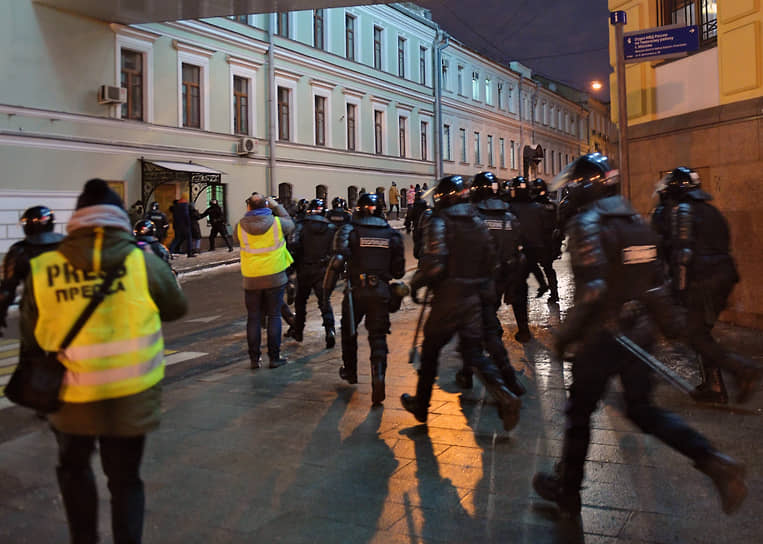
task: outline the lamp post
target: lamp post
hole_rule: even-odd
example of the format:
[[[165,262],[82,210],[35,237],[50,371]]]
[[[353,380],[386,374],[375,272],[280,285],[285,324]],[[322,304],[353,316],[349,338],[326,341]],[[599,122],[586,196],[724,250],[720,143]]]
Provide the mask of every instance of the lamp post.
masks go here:
[[[618,142],[620,184],[626,198],[630,199],[631,195],[629,176],[629,168],[627,138],[627,102],[623,36],[623,29],[627,21],[626,11],[612,11],[610,15],[610,24],[614,26],[615,34],[616,66],[618,98],[618,114],[619,144]]]

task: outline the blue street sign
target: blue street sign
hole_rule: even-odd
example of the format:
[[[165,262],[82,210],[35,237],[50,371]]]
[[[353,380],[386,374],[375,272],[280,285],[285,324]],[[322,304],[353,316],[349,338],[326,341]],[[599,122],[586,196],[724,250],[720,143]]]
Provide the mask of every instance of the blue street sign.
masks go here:
[[[627,24],[627,13],[624,11],[614,11],[610,13],[610,25],[623,24]]]
[[[696,25],[681,27],[683,26],[671,25],[627,33],[623,35],[624,56],[625,62],[639,62],[682,55],[699,49],[699,31]]]

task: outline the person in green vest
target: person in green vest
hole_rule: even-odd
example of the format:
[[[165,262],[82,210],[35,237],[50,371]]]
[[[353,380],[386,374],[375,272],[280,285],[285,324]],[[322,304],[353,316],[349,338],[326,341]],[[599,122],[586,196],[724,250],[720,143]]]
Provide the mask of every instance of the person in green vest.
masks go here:
[[[56,470],[72,542],[98,542],[97,489],[90,461],[97,439],[102,464],[111,494],[112,525],[114,542],[141,543],[145,505],[144,487],[139,472],[147,433],[159,425],[161,405],[160,383],[164,375],[164,346],[160,322],[181,318],[187,312],[187,301],[171,269],[159,257],[139,249],[121,199],[101,178],[87,181],[77,201],[76,210],[67,224],[67,235],[56,249],[32,258],[20,310],[21,359],[58,351],[63,339],[88,304],[95,290],[108,272],[116,268],[119,272],[107,295],[59,358],[67,369],[59,396],[63,407],[48,416],[58,444],[58,465]]]
[[[267,337],[267,345],[270,368],[276,368],[288,362],[280,353],[281,333],[281,310],[284,292],[288,279],[286,271],[294,260],[286,248],[286,240],[295,227],[285,208],[273,200],[255,192],[246,201],[248,211],[238,224],[236,230],[241,249],[241,268],[247,313],[247,341],[251,368],[256,369],[261,367],[261,319],[265,314],[268,318]]]

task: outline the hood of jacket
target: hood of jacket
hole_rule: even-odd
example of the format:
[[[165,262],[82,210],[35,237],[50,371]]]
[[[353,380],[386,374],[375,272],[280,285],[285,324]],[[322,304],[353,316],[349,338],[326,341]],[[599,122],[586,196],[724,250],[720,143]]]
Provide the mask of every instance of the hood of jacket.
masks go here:
[[[285,234],[294,229],[290,227],[292,221],[285,209],[280,204],[271,210],[273,214],[261,215],[246,215],[238,222],[244,231],[252,235],[260,235],[265,233],[273,225],[275,215],[281,219],[282,228]]]
[[[437,215],[444,217],[463,218],[476,216],[475,210],[470,203],[459,203],[437,211]]]
[[[474,205],[480,210],[493,211],[509,211],[509,205],[505,202],[497,198],[490,198],[479,202]]]
[[[133,236],[127,212],[117,206],[109,205],[98,205],[82,208],[74,212],[67,225],[68,234],[59,244],[58,249],[74,267],[78,269],[96,272],[118,265],[136,246],[136,242]]]
[[[352,224],[370,227],[384,228],[389,227],[388,222],[383,218],[378,216],[370,215],[372,216],[362,215],[356,212],[352,217]]]
[[[618,195],[597,200],[591,205],[591,209],[596,211],[603,216],[630,216],[637,215],[637,213],[630,203],[622,197]]]

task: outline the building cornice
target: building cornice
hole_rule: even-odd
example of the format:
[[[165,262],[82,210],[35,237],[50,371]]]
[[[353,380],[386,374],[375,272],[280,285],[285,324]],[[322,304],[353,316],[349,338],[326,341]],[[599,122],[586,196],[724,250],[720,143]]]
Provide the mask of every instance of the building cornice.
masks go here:
[[[109,26],[114,33],[121,36],[124,36],[144,41],[153,42],[157,40],[162,35],[155,32],[142,29],[133,26],[129,26],[116,23],[109,24]]]

